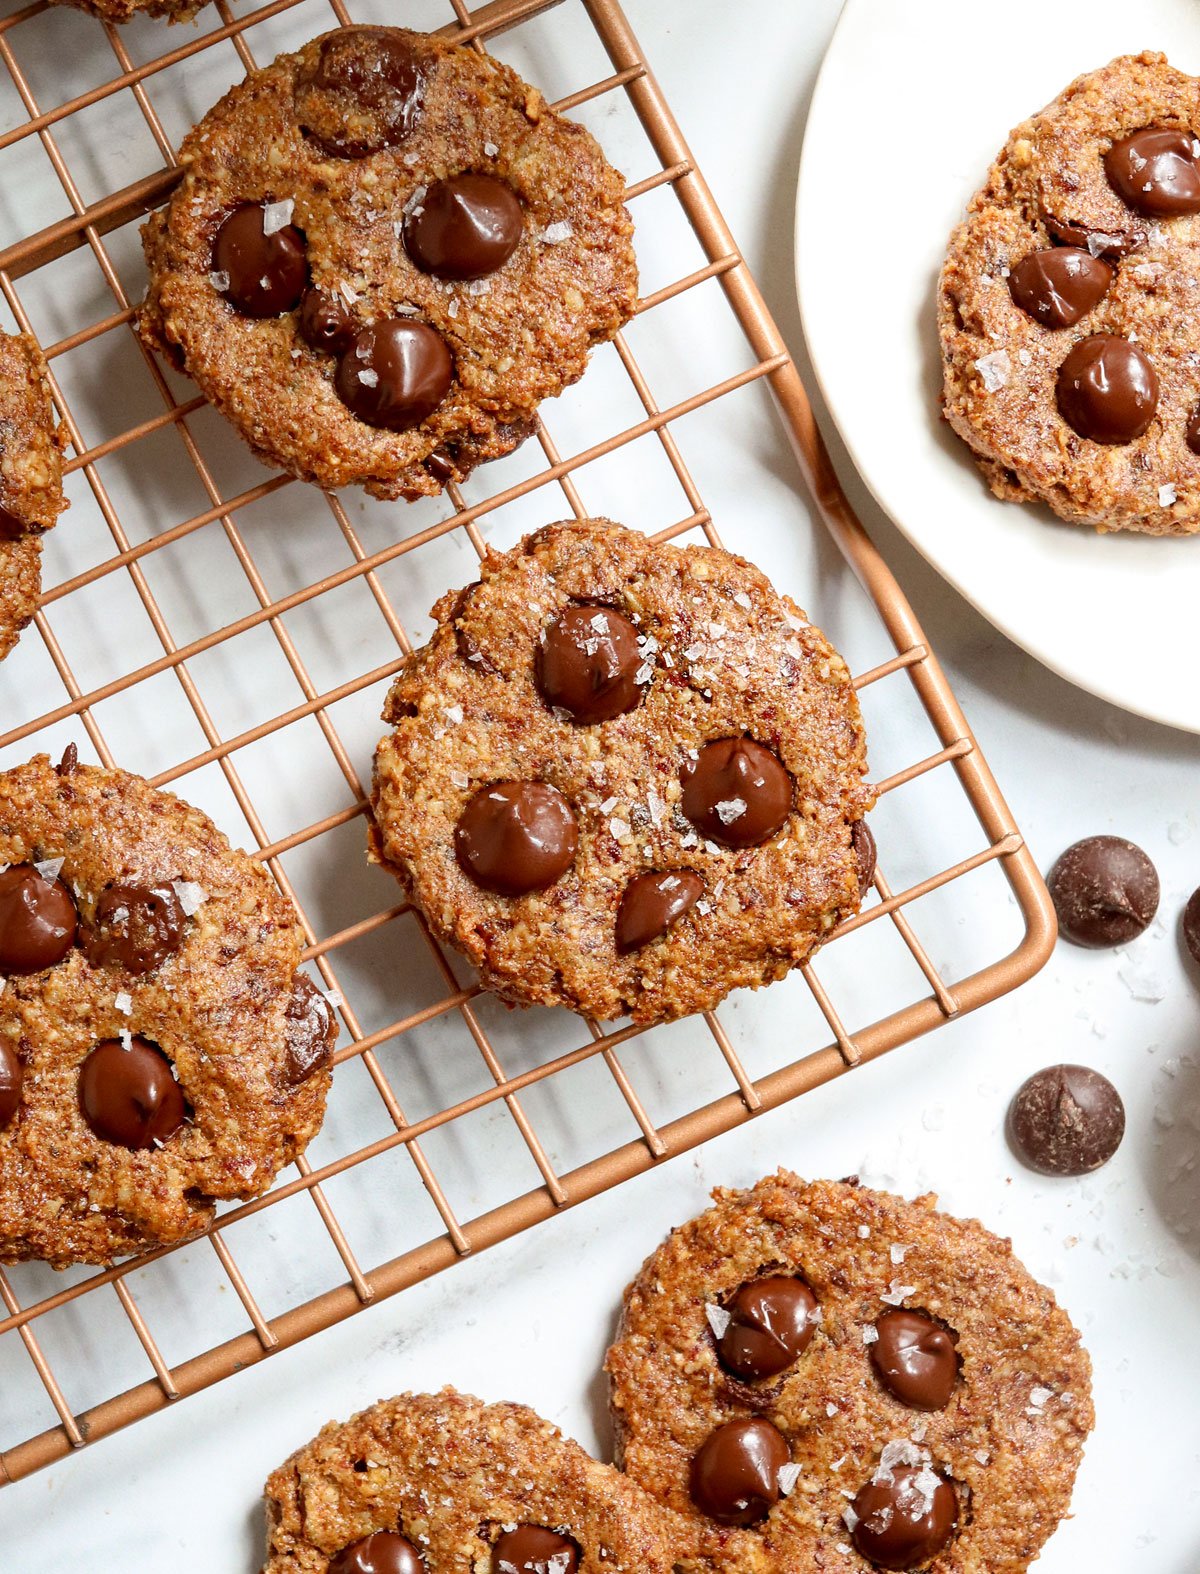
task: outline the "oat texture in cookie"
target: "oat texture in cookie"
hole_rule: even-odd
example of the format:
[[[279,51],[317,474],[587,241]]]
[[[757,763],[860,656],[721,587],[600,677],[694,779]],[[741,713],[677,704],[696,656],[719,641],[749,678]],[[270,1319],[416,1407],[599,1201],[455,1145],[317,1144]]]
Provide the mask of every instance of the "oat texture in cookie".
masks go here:
[[[0,660],[10,652],[36,609],[40,592],[41,535],[53,525],[67,505],[63,494],[60,442],[48,386],[46,364],[32,336],[0,334]]]
[[[377,1404],[344,1423],[331,1423],[272,1474],[265,1487],[269,1547],[263,1574],[457,1574],[673,1574],[677,1549],[689,1543],[688,1529],[616,1471],[591,1459],[579,1446],[524,1406],[508,1403],[486,1404],[447,1388],[436,1394],[406,1394]]]
[[[151,285],[140,318],[142,336],[186,370],[262,459],[327,488],[359,483],[383,499],[434,494],[478,464],[509,452],[532,431],[538,404],[582,376],[591,346],[611,338],[635,308],[636,274],[623,182],[587,130],[556,113],[508,67],[467,47],[398,28],[352,27],[323,36],[250,75],[223,98],[183,142],[184,177],[164,211],[150,217],[143,234]]]
[[[482,561],[481,580],[437,603],[435,634],[408,661],[389,694],[384,717],[395,729],[379,746],[375,768],[373,855],[394,871],[435,932],[470,957],[486,983],[509,1002],[558,1004],[600,1018],[667,1019],[713,1006],[733,988],[770,983],[801,962],[861,900],[863,839],[854,828],[871,804],[861,718],[847,668],[819,630],[752,565],[719,549],[659,544],[605,520],[555,524]]]
[[[1067,1512],[1084,1441],[1093,1424],[1089,1361],[1067,1316],[1013,1256],[1011,1245],[975,1222],[942,1215],[929,1195],[911,1202],[847,1182],[806,1183],[783,1170],[745,1191],[717,1190],[713,1208],[671,1233],[627,1289],[618,1337],[606,1356],[619,1464],[657,1500],[689,1519],[706,1562],[729,1571],[919,1569],[935,1574],[1022,1574]]]
[[[303,937],[293,912],[260,864],[233,848],[203,813],[131,774],[79,765],[73,746],[55,768],[44,755],[0,775],[0,1137],[0,1262],[42,1258],[58,1266],[99,1261],[194,1235],[210,1223],[217,1200],[254,1197],[304,1148],[323,1118],[335,1024],[329,1003],[299,969]]]
[[[938,315],[944,373],[943,409],[951,425],[973,450],[993,492],[1002,499],[1044,502],[1066,521],[1111,530],[1182,536],[1200,527],[1200,82],[1171,67],[1162,53],[1122,57],[1077,79],[1046,108],[1016,127],[951,239],[939,286]]]

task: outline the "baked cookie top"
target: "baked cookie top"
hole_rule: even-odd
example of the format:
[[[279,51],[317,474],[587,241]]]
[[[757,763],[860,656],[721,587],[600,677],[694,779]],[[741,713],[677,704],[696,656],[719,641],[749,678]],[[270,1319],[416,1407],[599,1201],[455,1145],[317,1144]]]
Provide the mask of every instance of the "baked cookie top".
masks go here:
[[[717,548],[662,545],[606,520],[546,526],[506,554],[488,553],[477,583],[438,601],[433,638],[410,658],[390,692],[384,714],[396,731],[380,743],[375,766],[373,856],[393,870],[438,935],[466,953],[489,985],[510,1002],[559,1004],[602,1018],[666,1019],[713,1006],[733,988],[769,983],[806,958],[837,921],[860,905],[863,872],[854,827],[870,804],[862,723],[847,668],[820,631],[751,564]]]
[[[72,747],[56,769],[44,755],[0,775],[0,1114],[0,1261],[95,1262],[196,1234],[212,1220],[215,1200],[254,1197],[304,1148],[322,1120],[335,1026],[328,1002],[298,969],[303,941],[293,912],[261,865],[235,849],[201,812],[130,774],[78,765]]]
[[[143,14],[153,17],[166,17],[169,22],[187,21],[192,19],[210,0],[50,0],[55,4],[64,4],[86,12],[104,21],[116,23],[126,22],[136,15]]]
[[[673,1574],[676,1547],[687,1543],[687,1529],[612,1468],[595,1462],[576,1444],[524,1406],[510,1403],[486,1404],[447,1388],[436,1394],[408,1394],[376,1404],[345,1423],[332,1422],[272,1474],[265,1487],[269,1548],[263,1574],[521,1574]]]
[[[152,215],[142,232],[151,282],[140,320],[145,340],[173,355],[264,460],[329,489],[356,482],[384,498],[436,493],[481,461],[508,452],[530,433],[537,404],[583,375],[590,346],[612,337],[635,307],[636,273],[623,181],[586,130],[550,110],[539,93],[507,67],[468,48],[402,29],[357,27],[335,31],[279,58],[231,90],[187,137],[180,152],[186,173],[165,211]]]
[[[63,496],[60,442],[47,380],[46,365],[36,341],[27,334],[0,335],[0,660],[10,652],[36,609],[40,592],[40,535],[53,526],[59,514],[68,506]]]
[[[1067,1510],[1084,1440],[1093,1423],[1089,1361],[1067,1316],[1014,1257],[1010,1245],[977,1223],[938,1213],[930,1196],[911,1202],[844,1182],[810,1183],[782,1170],[746,1191],[717,1189],[713,1208],[681,1227],[650,1257],[626,1293],[621,1328],[606,1359],[620,1463],[654,1498],[688,1518],[710,1560],[729,1571],[927,1569],[933,1574],[1017,1574],[1028,1567]]]
[[[944,414],[974,451],[995,494],[1009,500],[1042,500],[1064,519],[1106,531],[1125,529],[1160,535],[1190,534],[1200,523],[1200,83],[1170,66],[1162,53],[1122,57],[1077,79],[1045,109],[1016,127],[953,235],[940,279],[938,315],[944,363]]]

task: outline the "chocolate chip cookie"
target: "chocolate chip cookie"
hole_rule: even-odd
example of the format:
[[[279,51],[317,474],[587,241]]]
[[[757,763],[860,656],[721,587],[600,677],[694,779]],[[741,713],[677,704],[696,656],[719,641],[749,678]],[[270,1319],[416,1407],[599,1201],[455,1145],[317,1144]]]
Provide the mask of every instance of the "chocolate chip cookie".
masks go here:
[[[60,442],[47,381],[46,365],[36,341],[30,335],[0,335],[0,659],[9,654],[36,609],[40,592],[40,536],[54,525],[59,514],[68,506],[63,496]]]
[[[938,313],[944,372],[943,408],[948,421],[973,450],[993,492],[1003,500],[1044,500],[1062,519],[1106,531],[1129,530],[1156,535],[1184,535],[1200,529],[1200,275],[1194,264],[1200,237],[1200,98],[1197,79],[1172,68],[1161,53],[1142,52],[1081,76],[1045,109],[1016,127],[953,235],[940,279]]]
[[[373,857],[393,870],[438,935],[467,954],[489,986],[510,1002],[559,1004],[601,1018],[667,1019],[713,1006],[733,988],[769,983],[802,961],[861,900],[869,838],[855,831],[870,804],[862,723],[848,670],[821,632],[750,563],[714,548],[662,546],[606,520],[550,525],[505,554],[488,553],[479,582],[438,601],[434,636],[406,662],[383,712],[396,731],[380,743],[375,765]]]
[[[723,1569],[765,1574],[778,1569],[929,1570],[933,1574],[1016,1574],[1027,1569],[1066,1512],[1084,1441],[1093,1424],[1089,1361],[1066,1314],[1012,1255],[1011,1246],[976,1223],[938,1213],[931,1196],[911,1202],[846,1182],[807,1183],[783,1170],[746,1191],[716,1190],[714,1207],[673,1232],[626,1291],[620,1335],[606,1356],[620,1464],[656,1499],[685,1517],[700,1537],[703,1556]]]
[[[434,494],[481,462],[509,452],[532,431],[537,405],[583,375],[590,347],[614,335],[636,305],[636,272],[622,180],[587,131],[549,109],[539,92],[503,65],[468,48],[402,29],[353,27],[331,33],[255,72],[223,98],[183,143],[184,177],[165,211],[152,216],[142,232],[151,282],[140,320],[142,336],[185,368],[262,459],[329,489],[357,482],[384,499]]]
[[[379,1403],[344,1423],[331,1423],[270,1476],[265,1488],[269,1549],[263,1574],[672,1574],[676,1548],[688,1542],[687,1530],[618,1472],[593,1460],[576,1444],[524,1406],[508,1403],[487,1405],[447,1387],[437,1394],[408,1394]]]
[[[105,22],[122,23],[137,15],[165,18],[171,22],[190,21],[210,0],[50,0],[54,4],[64,4],[88,13]]]
[[[327,1000],[298,969],[303,940],[293,912],[260,864],[234,849],[202,813],[129,773],[79,766],[72,747],[56,769],[44,755],[0,775],[0,1222],[0,1262],[42,1258],[57,1266],[98,1261],[194,1235],[210,1223],[217,1200],[254,1197],[305,1147],[323,1118],[335,1024]]]

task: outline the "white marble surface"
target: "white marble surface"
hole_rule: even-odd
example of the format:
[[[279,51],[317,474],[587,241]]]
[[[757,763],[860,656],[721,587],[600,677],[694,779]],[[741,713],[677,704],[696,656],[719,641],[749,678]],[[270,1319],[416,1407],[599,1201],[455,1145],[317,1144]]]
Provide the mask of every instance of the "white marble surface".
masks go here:
[[[1114,1568],[1192,1574],[1200,1564],[1200,1355],[1194,1312],[1200,1289],[1200,1171],[1194,1167],[1200,1118],[1196,977],[1177,943],[1177,913],[1200,877],[1200,827],[1195,796],[1200,741],[1129,718],[1066,686],[1005,641],[948,590],[861,496],[865,521],[908,591],[1042,865],[1078,835],[1115,830],[1146,847],[1164,878],[1161,920],[1125,957],[1059,948],[1045,972],[1015,996],[448,1273],[0,1495],[0,1567],[21,1574],[78,1566],[140,1574],[252,1571],[262,1541],[257,1491],[268,1470],[323,1422],[399,1389],[452,1383],[489,1397],[527,1400],[592,1447],[608,1445],[599,1365],[621,1284],[669,1226],[699,1208],[713,1183],[746,1183],[779,1163],[812,1175],[861,1173],[909,1192],[932,1185],[949,1208],[977,1215],[1013,1239],[1030,1268],[1050,1281],[1081,1326],[1095,1359],[1098,1424],[1078,1482],[1074,1518],[1057,1533],[1037,1566],[1047,1574]],[[810,84],[839,7],[829,0],[628,0],[628,12],[793,348],[804,364],[791,281],[794,180]],[[1007,1095],[1031,1069],[1062,1058],[1090,1062],[1114,1077],[1128,1102],[1129,1136],[1113,1164],[1090,1181],[1047,1184],[1013,1167],[999,1132]],[[779,429],[750,401],[727,420],[730,477],[706,483],[717,516],[757,501],[773,509],[797,479]],[[879,127],[879,169],[853,174],[868,198],[872,180],[919,180],[920,162]],[[738,1005],[742,1036],[786,1026],[768,1004],[776,992]],[[890,238],[871,234],[869,201],[848,243],[878,245],[884,266]],[[956,920],[965,932],[992,919],[965,909]]]

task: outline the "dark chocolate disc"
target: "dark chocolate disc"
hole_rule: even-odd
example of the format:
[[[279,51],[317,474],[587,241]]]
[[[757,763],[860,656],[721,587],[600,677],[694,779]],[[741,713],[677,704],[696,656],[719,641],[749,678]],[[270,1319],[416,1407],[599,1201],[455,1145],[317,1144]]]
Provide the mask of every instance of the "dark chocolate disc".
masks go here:
[[[1044,1068],[1026,1080],[1018,1090],[1009,1106],[1006,1128],[1010,1146],[1023,1163],[1039,1173],[1061,1176],[1077,1176],[1093,1172],[1109,1160],[1119,1147],[1125,1131],[1125,1110],[1118,1091],[1106,1077],[1091,1068],[1069,1064],[1061,1064]]]
[[[0,975],[33,973],[54,966],[66,956],[74,941],[77,925],[77,913],[71,892],[60,879],[46,879],[32,863],[18,863],[0,871]]]
[[[625,889],[618,911],[615,929],[616,950],[622,955],[640,949],[668,931],[675,922],[693,908],[705,890],[703,878],[688,869],[646,873],[634,877]]]
[[[1094,257],[1085,249],[1074,247],[1049,247],[1028,254],[1012,267],[1009,277],[1010,293],[1015,304],[1041,324],[1053,330],[1073,326],[1103,298],[1115,276],[1115,269],[1099,257]]]
[[[858,863],[859,873],[859,898],[865,896],[873,881],[877,863],[877,845],[869,826],[865,820],[858,820],[852,825],[851,832],[852,846]]]
[[[184,1122],[186,1111],[185,1097],[173,1074],[171,1064],[159,1048],[138,1035],[133,1035],[127,1049],[118,1038],[100,1041],[87,1056],[80,1069],[78,1091],[80,1110],[88,1126],[100,1139],[131,1149],[147,1149],[166,1142]]]
[[[1108,334],[1095,334],[1080,341],[1071,349],[1060,367],[1057,382],[1057,404],[1063,419],[1081,436],[1104,445],[1121,445],[1135,440],[1147,430],[1158,408],[1159,382],[1154,366],[1139,346],[1124,337]]]
[[[743,1284],[724,1306],[730,1320],[716,1347],[723,1366],[743,1380],[753,1381],[776,1376],[793,1364],[808,1346],[816,1329],[818,1306],[815,1294],[803,1279],[793,1276],[771,1275]]]
[[[1196,157],[1200,146],[1190,129],[1148,127],[1116,141],[1104,156],[1105,171],[1112,187],[1129,206],[1148,216],[1163,218],[1200,212],[1200,165]]]
[[[298,972],[294,975],[285,1015],[286,1050],[284,1060],[284,1078],[291,1087],[300,1085],[328,1063],[336,1036],[336,1024],[329,1001],[304,973]]]
[[[898,1465],[876,1472],[877,1478],[863,1485],[851,1504],[854,1518],[851,1540],[859,1553],[878,1567],[890,1571],[906,1571],[923,1567],[950,1542],[958,1523],[958,1496],[949,1481],[928,1466]]]
[[[8,1042],[0,1039],[0,1131],[8,1126],[14,1119],[19,1108],[23,1081],[23,1066],[15,1051]]]
[[[775,753],[750,738],[735,737],[717,740],[702,747],[697,760],[686,764],[681,774],[683,812],[705,838],[735,849],[758,845],[776,835],[787,820],[792,804],[792,779]]]
[[[81,945],[88,962],[95,967],[110,965],[140,975],[153,971],[182,944],[186,930],[186,915],[172,884],[165,882],[155,885],[114,884],[106,888],[97,899],[92,920],[81,928]]]
[[[304,293],[300,306],[299,328],[302,337],[312,348],[340,356],[352,343],[358,330],[342,297],[336,293],[328,293],[311,285]]]
[[[501,1533],[492,1548],[492,1574],[575,1574],[579,1563],[579,1548],[573,1540],[559,1533],[534,1524],[521,1524]]]
[[[1183,937],[1188,950],[1195,962],[1200,966],[1200,889],[1194,891],[1185,906],[1181,923]]]
[[[508,184],[492,176],[466,173],[433,183],[407,215],[403,232],[405,247],[414,265],[424,272],[449,280],[471,280],[493,273],[509,259],[519,243],[524,226],[521,202]]]
[[[229,279],[222,293],[239,312],[253,318],[272,318],[294,309],[301,300],[307,281],[307,261],[304,235],[290,223],[267,235],[263,204],[245,203],[234,209],[219,227],[213,244],[212,271]]]
[[[380,27],[345,27],[322,39],[314,66],[300,73],[296,86],[297,115],[303,130],[327,152],[341,158],[361,158],[401,142],[411,133],[420,109],[424,86],[421,62],[408,37],[393,29]]]
[[[11,541],[16,541],[26,534],[29,526],[22,520],[5,508],[0,505],[0,540]]]
[[[773,1424],[761,1418],[734,1420],[716,1428],[696,1452],[690,1469],[690,1494],[693,1502],[705,1514],[723,1524],[745,1526],[761,1521],[783,1494],[779,1471],[791,1462],[787,1441]]]
[[[574,860],[578,844],[578,831],[572,808],[562,793],[549,784],[535,781],[497,782],[475,793],[462,812],[455,830],[455,854],[464,872],[480,887],[507,896],[517,896],[548,888],[563,876]]]
[[[869,1348],[870,1359],[882,1383],[900,1402],[913,1409],[932,1411],[943,1409],[949,1402],[955,1388],[959,1367],[955,1338],[942,1324],[920,1312],[898,1308],[884,1312],[875,1320],[877,1338]]]
[[[637,707],[645,691],[636,680],[642,664],[636,627],[621,613],[606,606],[571,605],[546,628],[534,656],[538,689],[549,704],[567,710],[575,722],[586,725],[606,721]]]
[[[1117,262],[1145,243],[1147,236],[1145,229],[1137,225],[1114,231],[1102,231],[1077,220],[1060,218],[1042,210],[1042,218],[1049,235],[1058,244],[1077,247],[1111,262]]]
[[[1120,946],[1141,934],[1153,920],[1158,907],[1160,892],[1159,877],[1149,857],[1133,843],[1113,835],[1098,835],[1074,843],[1058,858],[1046,881],[1056,912],[1061,936],[1083,947],[1098,948]]]
[[[327,1574],[425,1574],[425,1568],[419,1552],[410,1541],[393,1531],[381,1530],[373,1532],[342,1549],[328,1563]]]
[[[453,381],[454,360],[444,339],[428,325],[405,318],[385,318],[361,330],[340,358],[334,384],[339,397],[359,419],[370,425],[395,431],[407,430],[425,420],[443,401]]]

